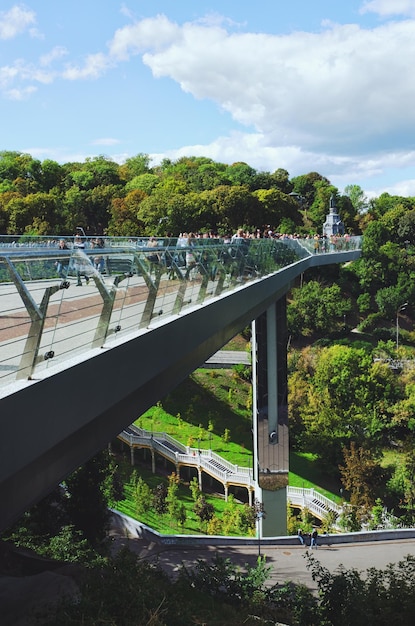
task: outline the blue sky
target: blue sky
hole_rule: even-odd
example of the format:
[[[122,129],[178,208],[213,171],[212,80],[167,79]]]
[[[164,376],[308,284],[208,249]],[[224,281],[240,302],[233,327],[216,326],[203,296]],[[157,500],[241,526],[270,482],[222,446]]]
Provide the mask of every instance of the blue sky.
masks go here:
[[[341,190],[348,184],[359,184],[369,196],[387,192],[415,197],[415,0],[197,0],[129,0],[31,0],[22,4],[3,0],[0,6],[0,150],[24,151],[39,159],[53,159],[62,163],[102,154],[120,163],[138,153],[150,154],[154,165],[165,157],[176,159],[185,155],[207,156],[227,164],[242,160],[259,170],[287,169],[291,177],[317,170]]]

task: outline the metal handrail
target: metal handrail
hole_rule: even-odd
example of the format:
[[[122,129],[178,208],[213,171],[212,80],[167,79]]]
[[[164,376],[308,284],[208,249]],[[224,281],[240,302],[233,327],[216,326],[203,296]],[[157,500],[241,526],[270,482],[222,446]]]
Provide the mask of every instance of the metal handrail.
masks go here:
[[[17,242],[0,247],[0,386],[45,375],[50,367],[96,349],[108,348],[121,338],[135,332],[144,332],[170,318],[279,271],[310,255],[298,239],[274,239],[244,240],[244,244],[219,240],[193,240],[186,247],[179,246],[177,238],[158,238],[156,248],[148,248],[148,239],[105,238],[103,248],[76,248],[72,242],[69,250],[57,250],[58,238],[45,238],[42,245],[22,236]],[[350,245],[361,246],[361,237],[352,238]],[[186,262],[186,252],[191,249],[194,261]]]

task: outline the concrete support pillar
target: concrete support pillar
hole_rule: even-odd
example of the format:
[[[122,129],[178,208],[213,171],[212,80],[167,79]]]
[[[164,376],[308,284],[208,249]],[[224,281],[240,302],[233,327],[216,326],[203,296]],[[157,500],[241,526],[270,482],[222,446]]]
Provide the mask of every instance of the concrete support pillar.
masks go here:
[[[287,360],[286,301],[285,294],[252,323],[253,407],[254,467],[254,478],[256,482],[255,498],[263,505],[265,515],[257,522],[260,535],[264,537],[287,534],[287,493],[289,462],[287,407]]]
[[[228,500],[228,485],[226,484],[224,484],[224,492],[225,502],[229,501]]]
[[[266,378],[267,400],[268,434],[270,441],[277,436],[278,402],[278,387],[277,364],[277,334],[276,315],[275,304],[266,311],[266,348],[265,352],[266,364]]]
[[[200,491],[202,491],[202,471],[200,465],[197,469],[198,473],[198,483]]]
[[[156,472],[155,454],[154,450],[152,449],[150,450],[151,454],[151,459],[152,473],[155,474]]]
[[[130,449],[130,456],[131,466],[134,466],[135,464],[135,450],[133,446],[131,446]]]

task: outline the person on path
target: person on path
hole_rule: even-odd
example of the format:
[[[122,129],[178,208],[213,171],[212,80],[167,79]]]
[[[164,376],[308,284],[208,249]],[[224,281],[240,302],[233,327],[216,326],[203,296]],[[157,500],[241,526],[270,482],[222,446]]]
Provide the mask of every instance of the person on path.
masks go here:
[[[69,257],[65,258],[59,258],[55,263],[59,277],[64,279],[66,278],[69,262]],[[67,244],[65,240],[61,239],[59,242],[58,247],[59,250],[67,250],[69,249]]]

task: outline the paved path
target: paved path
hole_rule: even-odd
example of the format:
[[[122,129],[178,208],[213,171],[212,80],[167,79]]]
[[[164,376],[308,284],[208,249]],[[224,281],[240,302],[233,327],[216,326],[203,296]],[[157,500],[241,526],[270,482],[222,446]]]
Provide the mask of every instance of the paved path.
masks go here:
[[[415,556],[415,539],[402,539],[356,543],[347,543],[321,547],[311,550],[300,545],[274,546],[243,545],[239,546],[181,547],[170,547],[140,539],[127,539],[114,531],[114,547],[119,547],[126,544],[142,558],[158,562],[165,572],[174,577],[182,564],[191,567],[200,559],[209,561],[217,555],[230,560],[243,568],[245,564],[255,567],[259,551],[266,556],[266,561],[272,568],[269,584],[282,583],[289,580],[298,583],[302,583],[315,590],[316,585],[307,566],[307,554],[311,554],[332,573],[342,564],[348,570],[354,568],[364,573],[371,566],[383,571],[389,563],[397,563],[408,555]]]

